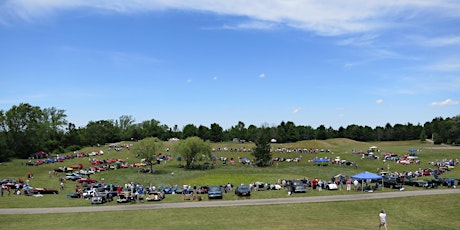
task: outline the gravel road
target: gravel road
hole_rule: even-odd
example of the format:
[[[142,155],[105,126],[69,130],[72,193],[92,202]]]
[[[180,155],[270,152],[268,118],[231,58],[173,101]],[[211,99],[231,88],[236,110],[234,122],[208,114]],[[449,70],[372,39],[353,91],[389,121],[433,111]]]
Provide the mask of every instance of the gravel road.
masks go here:
[[[225,201],[216,200],[214,201],[189,201],[174,203],[163,203],[159,202],[127,205],[100,205],[81,207],[44,208],[6,208],[0,209],[0,215],[15,214],[39,214],[62,213],[98,212],[115,211],[138,210],[168,209],[179,208],[221,207],[228,206],[243,206],[262,205],[285,204],[305,203],[324,202],[359,200],[379,199],[386,198],[404,197],[430,195],[456,194],[460,193],[460,189],[432,189],[434,190],[412,191],[391,192],[373,193],[360,193],[348,195],[317,196],[305,197],[297,197],[293,196],[284,198],[264,199],[248,199]]]

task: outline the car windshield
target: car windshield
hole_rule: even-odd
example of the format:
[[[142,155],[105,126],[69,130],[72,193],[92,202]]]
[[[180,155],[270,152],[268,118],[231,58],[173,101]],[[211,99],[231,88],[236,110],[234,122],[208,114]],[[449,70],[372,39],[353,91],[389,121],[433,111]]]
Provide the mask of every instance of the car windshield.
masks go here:
[[[249,191],[249,188],[246,186],[240,186],[238,189],[238,190],[243,191]]]
[[[208,191],[212,191],[213,192],[222,190],[221,189],[221,188],[217,186],[210,186],[208,189]]]

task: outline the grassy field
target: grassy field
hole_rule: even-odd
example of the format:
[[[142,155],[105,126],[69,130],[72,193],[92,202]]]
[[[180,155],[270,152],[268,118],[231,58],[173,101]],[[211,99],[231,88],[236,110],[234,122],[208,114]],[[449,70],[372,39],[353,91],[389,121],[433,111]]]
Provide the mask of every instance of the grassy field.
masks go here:
[[[389,216],[389,229],[458,229],[459,224],[460,206],[459,195],[441,195],[379,200],[286,205],[208,208],[140,211],[107,212],[88,215],[89,213],[41,215],[0,215],[0,222],[8,226],[21,229],[32,226],[38,229],[62,228],[66,229],[108,227],[115,229],[149,228],[158,229],[196,228],[205,229],[217,228],[230,229],[266,229],[275,227],[281,229],[302,229],[309,228],[332,229],[368,229],[376,227],[378,210],[384,206]],[[415,141],[366,143],[343,139],[333,139],[324,141],[307,141],[285,144],[272,144],[273,149],[281,148],[292,149],[299,148],[328,149],[332,151],[314,154],[304,153],[288,153],[274,152],[272,157],[303,157],[300,162],[280,162],[269,168],[259,168],[240,164],[223,166],[220,160],[213,170],[187,170],[178,167],[182,163],[175,159],[180,155],[174,152],[175,142],[167,142],[165,147],[170,147],[173,159],[165,164],[155,165],[156,174],[146,174],[138,173],[136,168],[121,169],[98,173],[91,177],[105,182],[122,185],[131,181],[146,185],[177,185],[187,184],[192,185],[236,184],[260,181],[273,184],[279,179],[319,178],[327,180],[340,173],[349,176],[365,171],[376,172],[377,167],[400,172],[432,167],[427,162],[445,159],[458,158],[460,149],[432,145]],[[30,182],[33,187],[59,188],[59,176],[49,176],[48,172],[54,168],[82,163],[86,167],[90,166],[88,158],[78,158],[59,163],[37,166],[24,166],[25,160],[17,160],[0,164],[0,178],[26,178],[28,172],[34,175]],[[0,198],[0,208],[56,207],[90,206],[89,201],[82,199],[69,199],[64,195],[74,191],[77,182],[67,181],[65,190],[57,195],[45,195],[44,197],[4,196]],[[352,154],[352,150],[365,150],[372,145],[378,146],[382,152],[393,152],[403,156],[410,148],[419,149],[420,165],[402,165],[391,162],[384,163],[380,160],[361,159],[359,155]],[[309,161],[315,157],[325,157],[334,158],[338,156],[345,160],[357,162],[360,167],[330,165],[321,167],[315,166]],[[140,162],[130,150],[107,153],[107,147],[99,148],[86,148],[81,151],[88,152],[102,149],[106,154],[95,158],[102,159],[120,158],[132,163]],[[253,193],[252,198],[263,198],[286,197],[287,191],[262,191]],[[213,148],[248,149],[255,147],[250,143],[228,143],[213,144]],[[242,157],[252,158],[249,152],[213,152],[219,157],[235,158]],[[309,192],[295,196],[319,196],[345,194],[347,191],[337,191]],[[440,176],[447,178],[460,178],[460,170],[454,169]],[[161,202],[182,202],[180,195],[169,195]],[[224,194],[224,200],[238,199],[234,194]],[[103,205],[126,205],[113,202]],[[406,190],[417,190],[422,188],[407,187]],[[386,188],[384,192],[396,192]]]

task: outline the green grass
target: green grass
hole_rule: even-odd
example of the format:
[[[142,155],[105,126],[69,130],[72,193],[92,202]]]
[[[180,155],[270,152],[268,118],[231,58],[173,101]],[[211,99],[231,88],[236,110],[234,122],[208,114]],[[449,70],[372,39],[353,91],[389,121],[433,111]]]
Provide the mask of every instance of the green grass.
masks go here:
[[[217,227],[225,229],[266,229],[270,228],[293,229],[317,228],[322,229],[368,229],[376,227],[377,213],[382,206],[387,209],[390,229],[457,229],[459,225],[459,202],[451,202],[460,199],[459,195],[441,195],[378,200],[306,204],[239,207],[205,208],[193,209],[109,212],[87,215],[89,213],[41,215],[6,215],[0,216],[0,223],[8,223],[8,227],[21,228],[32,225],[38,229],[47,229],[59,226],[64,229],[87,228],[91,229],[95,226],[109,226],[115,229],[132,229],[131,223],[135,223],[136,228],[149,228],[158,229],[171,228],[175,229],[180,227],[208,229]],[[302,157],[302,162],[279,162],[276,167],[260,168],[237,164],[224,166],[219,160],[217,167],[210,170],[187,170],[178,167],[180,163],[176,159],[179,154],[173,151],[176,143],[167,142],[164,147],[170,147],[174,159],[166,164],[155,165],[156,174],[139,174],[135,168],[115,170],[99,173],[91,177],[105,182],[122,185],[128,181],[148,185],[210,185],[231,183],[235,185],[239,184],[259,181],[273,184],[279,179],[319,178],[327,180],[340,173],[350,176],[365,171],[375,172],[378,167],[400,172],[432,167],[427,162],[458,157],[460,149],[442,148],[417,141],[367,143],[343,139],[333,139],[324,141],[307,141],[285,144],[272,144],[272,148],[298,148],[331,149],[331,153],[308,154],[274,152],[272,156],[287,157]],[[88,158],[80,158],[58,163],[31,167],[23,165],[27,160],[17,160],[0,164],[0,178],[25,178],[29,172],[35,176],[30,182],[33,187],[59,188],[59,177],[49,177],[48,172],[58,167],[75,165],[80,163],[89,168]],[[57,195],[45,195],[44,197],[6,196],[0,198],[0,208],[57,207],[90,206],[89,201],[81,199],[69,199],[64,195],[74,191],[77,182],[67,181],[65,190]],[[419,165],[400,165],[393,162],[384,163],[376,160],[362,159],[357,155],[352,153],[353,149],[365,151],[371,145],[379,146],[382,152],[393,152],[404,156],[410,148],[420,149],[419,159],[423,162]],[[359,163],[359,168],[333,165],[322,167],[315,166],[308,161],[316,157],[338,157]],[[140,162],[131,151],[125,150],[108,154],[105,147],[99,148],[86,148],[81,151],[87,152],[103,149],[106,154],[95,158],[101,159],[120,158],[132,163]],[[252,199],[286,197],[286,191],[262,191],[253,193]],[[254,148],[252,143],[229,143],[212,144],[214,148],[220,147],[237,148]],[[214,152],[218,157],[223,156],[228,158],[253,157],[247,152]],[[317,196],[345,194],[345,191],[325,191],[321,193],[309,192],[295,196]],[[448,178],[460,178],[460,170],[455,169],[440,176]],[[161,202],[182,202],[179,195],[169,195]],[[224,201],[237,199],[233,194],[224,194]],[[105,205],[127,205],[113,202]],[[407,190],[417,190],[421,188],[407,187]],[[394,192],[388,188],[384,192]],[[21,222],[15,221],[20,218]]]
[[[427,196],[385,199],[338,202],[253,206],[175,209],[144,210],[138,211],[119,211],[88,213],[76,213],[29,215],[0,215],[0,222],[6,229],[22,229],[30,227],[37,229],[55,229],[57,225],[61,229],[98,229],[102,228],[117,229],[220,229],[373,229],[377,227],[377,216],[380,209],[384,207],[388,215],[388,229],[420,230],[427,229],[457,229],[460,224],[458,217],[460,213],[460,202],[454,202],[459,200],[460,194],[450,195]]]

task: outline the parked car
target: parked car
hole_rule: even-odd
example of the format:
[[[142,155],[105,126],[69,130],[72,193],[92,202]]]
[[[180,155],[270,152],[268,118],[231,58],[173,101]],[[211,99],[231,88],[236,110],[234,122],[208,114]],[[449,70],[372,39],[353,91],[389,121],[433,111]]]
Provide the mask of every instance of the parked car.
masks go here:
[[[81,194],[78,192],[75,192],[65,195],[69,198],[81,198]]]
[[[83,182],[89,183],[93,183],[97,182],[97,180],[89,178],[82,178],[75,180],[79,183],[85,183]]]
[[[223,198],[222,187],[220,186],[208,186],[208,191],[207,189],[208,194],[208,198],[211,199],[215,198],[216,199],[221,199]]]
[[[91,199],[91,204],[102,204],[107,202],[108,201],[106,196],[102,195],[97,195],[99,196],[93,196]]]
[[[119,194],[118,193],[117,202],[120,203],[125,203],[129,202],[134,201],[134,197],[132,196],[130,192],[123,192]]]
[[[329,190],[338,190],[338,188],[337,184],[333,183],[329,183],[326,185],[326,189]]]
[[[75,181],[82,178],[83,177],[82,174],[78,173],[68,173],[65,178],[68,180],[72,180]]]
[[[383,186],[385,187],[397,189],[401,189],[403,187],[403,183],[400,179],[400,178],[388,176],[384,176],[382,180],[383,182]]]
[[[437,186],[448,186],[449,184],[447,179],[441,178],[436,178],[438,179],[433,179],[430,181],[428,182],[434,184]]]
[[[305,193],[307,189],[305,185],[304,185],[302,181],[298,180],[293,180],[290,186],[291,186],[292,191],[295,193]]]
[[[93,174],[96,172],[94,170],[90,169],[83,169],[78,172],[81,173],[83,175],[88,175]]]
[[[43,188],[34,188],[29,191],[33,194],[58,194],[59,192],[58,190]]]
[[[251,192],[248,186],[244,185],[241,185],[236,188],[235,193],[238,196],[250,196],[251,194]]]
[[[406,179],[404,182],[405,185],[419,187],[427,187],[428,182],[423,180],[416,180],[410,179]]]
[[[146,198],[147,201],[162,201],[160,200],[164,199],[164,193],[159,191],[152,191],[154,192],[150,192]]]

